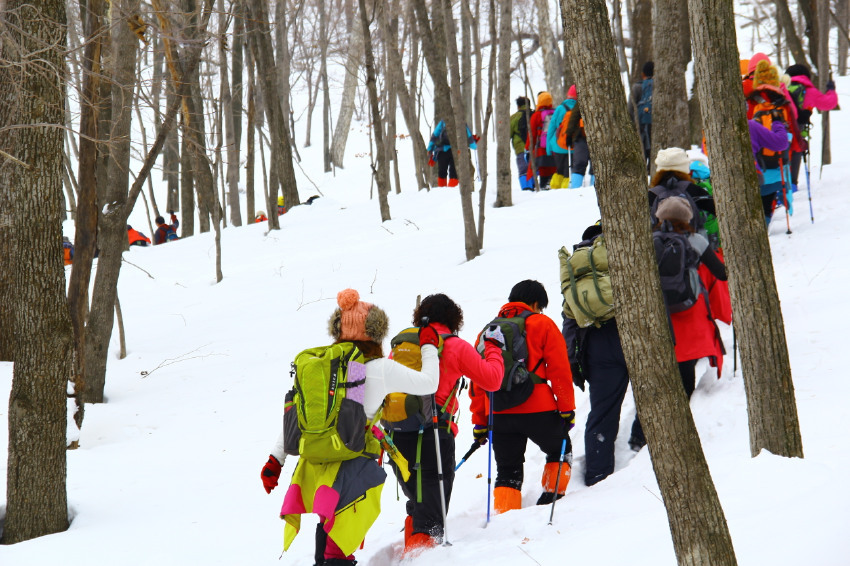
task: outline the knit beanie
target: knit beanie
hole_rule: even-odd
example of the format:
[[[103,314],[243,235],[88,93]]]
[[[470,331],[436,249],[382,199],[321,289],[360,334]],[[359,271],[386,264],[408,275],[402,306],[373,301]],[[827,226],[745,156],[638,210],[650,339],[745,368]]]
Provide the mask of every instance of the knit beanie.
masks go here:
[[[654,73],[654,61],[647,61],[642,68],[642,73],[648,78],[653,77]]]
[[[690,161],[685,150],[673,146],[672,148],[662,149],[658,152],[655,162],[657,170],[672,171],[676,171],[688,175],[690,174]]]
[[[577,90],[575,85],[574,84],[569,87],[566,98],[569,99],[577,99]]]
[[[786,70],[786,74],[791,77],[800,76],[805,76],[811,80],[811,72],[809,68],[805,65],[801,64],[796,64],[789,66]]]
[[[553,102],[552,96],[549,92],[543,91],[538,94],[537,105],[539,107],[546,106],[551,107]]]
[[[693,211],[688,201],[682,197],[667,197],[659,204],[655,214],[657,218],[661,220],[672,221],[690,222],[693,216]]]
[[[360,301],[359,293],[353,289],[345,289],[337,294],[337,302],[339,306],[332,315],[329,321],[329,333],[335,340],[350,341],[372,341],[380,344],[386,336],[388,329],[388,319],[386,313],[381,309],[369,303]]]
[[[748,74],[753,72],[756,68],[758,63],[763,60],[768,62],[769,65],[770,63],[768,56],[760,52],[755,54],[749,59],[747,71]]]
[[[763,60],[758,62],[753,75],[753,88],[758,88],[761,86],[768,85],[778,87],[780,83],[779,73],[776,67],[768,61]]]

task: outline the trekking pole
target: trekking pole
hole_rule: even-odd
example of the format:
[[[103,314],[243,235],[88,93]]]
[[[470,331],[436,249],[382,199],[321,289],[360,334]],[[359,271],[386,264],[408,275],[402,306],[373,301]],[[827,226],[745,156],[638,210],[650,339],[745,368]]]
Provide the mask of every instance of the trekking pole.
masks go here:
[[[474,441],[471,447],[462,458],[455,468],[456,472],[466,460],[479,448],[480,448],[481,444],[476,441]]]
[[[562,468],[565,459],[566,443],[567,441],[565,437],[562,442],[562,446],[559,461],[558,469],[556,478],[555,489],[548,525],[553,525],[553,519],[555,504],[558,498],[558,491],[560,476]]]
[[[783,203],[785,208],[786,222],[787,227],[786,234],[790,235],[792,232],[790,226],[790,216],[787,193],[787,189],[785,175],[784,164],[782,159],[779,159],[780,176],[781,180]]]
[[[803,158],[805,170],[806,177],[808,198],[810,210],[811,223],[814,223],[812,200],[811,192],[810,173],[807,157],[808,155],[808,148],[803,154]]]
[[[492,462],[492,449],[493,441],[492,437],[493,419],[493,392],[488,392],[489,407],[488,424],[488,467],[487,490],[487,507],[485,527],[488,525],[490,520],[491,494]]]
[[[436,455],[438,479],[439,484],[441,508],[443,527],[443,542],[442,546],[452,546],[448,540],[447,533],[446,516],[447,514],[444,482],[439,434],[438,410],[435,395],[432,395],[433,411],[432,424],[434,432]]]

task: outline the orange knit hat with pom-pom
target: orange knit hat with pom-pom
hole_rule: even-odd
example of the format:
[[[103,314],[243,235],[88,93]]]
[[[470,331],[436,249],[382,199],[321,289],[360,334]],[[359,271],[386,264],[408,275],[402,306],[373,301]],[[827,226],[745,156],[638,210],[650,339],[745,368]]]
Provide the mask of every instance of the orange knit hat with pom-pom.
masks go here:
[[[339,308],[335,310],[329,321],[329,332],[336,340],[347,341],[373,341],[381,344],[387,333],[388,329],[388,319],[383,310],[369,303],[360,301],[359,293],[353,289],[345,289],[337,294],[337,301]]]
[[[758,88],[759,86],[768,85],[778,87],[780,83],[779,73],[776,67],[766,60],[762,60],[757,63],[753,77],[753,88]]]

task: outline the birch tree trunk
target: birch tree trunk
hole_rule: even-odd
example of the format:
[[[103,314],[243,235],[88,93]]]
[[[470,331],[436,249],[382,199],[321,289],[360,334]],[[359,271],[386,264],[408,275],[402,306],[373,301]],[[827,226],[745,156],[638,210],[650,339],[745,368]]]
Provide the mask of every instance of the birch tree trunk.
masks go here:
[[[66,485],[66,386],[73,373],[74,339],[65,294],[65,281],[61,249],[62,229],[61,218],[65,92],[65,6],[63,0],[7,1],[0,15],[0,35],[5,63],[0,69],[0,124],[25,126],[4,133],[0,145],[4,153],[0,159],[0,202],[11,207],[0,210],[0,223],[11,222],[15,242],[3,270],[11,273],[9,296],[0,297],[5,301],[11,297],[12,325],[3,332],[13,336],[14,366],[8,410],[8,446],[5,517],[2,543],[11,544],[66,530],[69,526]]]
[[[641,422],[647,435],[649,452],[667,513],[677,560],[680,565],[720,566],[736,564],[730,536],[681,383],[674,353],[671,332],[660,288],[660,281],[647,216],[647,190],[643,154],[636,130],[631,126],[604,0],[562,0],[564,36],[569,37],[568,54],[574,61],[589,57],[595,65],[575,65],[576,83],[583,100],[583,112],[591,155],[597,177],[596,188],[609,255],[612,282],[617,304],[630,306],[617,309],[617,323]]]
[[[348,55],[345,66],[345,75],[339,113],[331,145],[331,159],[336,167],[343,168],[344,155],[356,100],[359,69],[364,47],[364,35],[362,31],[361,20],[359,16],[352,19],[349,35],[349,46]],[[388,52],[393,51],[394,47],[388,44],[387,48]]]
[[[738,71],[738,52],[735,34],[733,7],[724,0],[689,0],[697,75],[713,181],[715,199],[729,275],[729,282],[748,405],[751,455],[756,456],[763,450],[786,457],[804,457],[783,321],[760,199],[753,189],[757,182]],[[725,107],[739,111],[715,112],[718,103]]]
[[[496,104],[496,131],[497,193],[495,207],[501,207],[512,206],[511,182],[511,157],[513,153],[510,132],[510,105],[511,101],[510,90],[510,64],[512,0],[499,0],[500,18],[498,53],[498,60]],[[496,48],[491,43],[491,49]]]

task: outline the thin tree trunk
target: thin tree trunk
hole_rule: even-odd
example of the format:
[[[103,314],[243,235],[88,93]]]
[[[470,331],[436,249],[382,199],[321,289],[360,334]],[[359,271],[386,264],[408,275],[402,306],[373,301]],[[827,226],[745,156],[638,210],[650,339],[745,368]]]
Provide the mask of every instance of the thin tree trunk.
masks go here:
[[[479,192],[478,241],[482,249],[484,244],[484,232],[486,205],[486,192],[488,181],[488,166],[489,126],[493,111],[493,105],[492,101],[496,80],[497,54],[497,44],[495,40],[497,33],[496,13],[495,0],[490,0],[489,15],[490,35],[493,40],[490,44],[490,56],[487,79],[488,89],[486,99],[487,105],[484,120],[484,127],[479,140],[481,186]]]
[[[254,91],[255,93],[254,66],[253,58],[248,51],[247,58],[248,77],[247,100],[247,119],[246,132],[247,136],[246,145],[246,206],[248,215],[252,222],[255,215],[255,140],[256,131],[255,114],[256,113]],[[267,217],[275,211],[266,211]]]
[[[729,266],[729,283],[735,319],[735,327],[745,383],[749,418],[751,455],[756,456],[763,450],[786,457],[803,457],[803,451],[783,321],[759,194],[749,189],[757,184],[743,99],[737,65],[738,55],[732,6],[723,0],[689,0],[695,57],[695,70],[700,79],[698,84],[705,125],[715,198],[726,260]],[[718,103],[727,108],[740,110],[719,113],[715,111]]]
[[[352,20],[349,32],[349,47],[347,60],[345,66],[345,74],[338,118],[336,124],[331,146],[331,156],[333,163],[336,167],[343,168],[344,155],[351,123],[356,98],[359,69],[363,51],[363,45],[364,37],[361,26],[361,20],[358,16]],[[388,52],[393,50],[393,46],[387,46]]]
[[[618,304],[631,306],[617,311],[617,323],[641,422],[647,437],[652,463],[667,512],[677,560],[680,565],[719,566],[736,564],[729,531],[709,471],[678,372],[667,314],[663,304],[659,278],[647,215],[647,190],[643,154],[636,130],[632,127],[618,69],[616,54],[604,0],[561,0],[564,32],[569,55],[575,60],[590,58],[595,65],[575,65],[576,83],[583,100],[582,106],[590,150],[597,178],[596,187],[608,249],[613,287]]]
[[[123,316],[118,296],[116,294],[115,303],[115,313],[119,336],[119,352],[118,359],[125,359],[127,355],[125,331],[123,321]]]
[[[496,125],[495,130],[497,147],[496,151],[497,173],[497,195],[494,207],[501,207],[512,206],[511,175],[511,162],[512,148],[510,132],[510,71],[511,27],[512,0],[499,0],[500,22],[498,51],[498,74],[496,100]],[[491,49],[496,48],[491,42]]]
[[[850,50],[850,41],[845,33],[838,33],[838,72],[840,76],[847,76],[847,67],[848,53]],[[837,0],[836,7],[836,18],[839,24],[846,30],[850,21],[850,0]]]
[[[473,118],[473,113],[474,109],[473,102],[472,59],[471,55],[472,51],[472,47],[471,32],[470,28],[472,24],[468,6],[468,0],[461,0],[460,5],[460,32],[461,48],[459,56],[460,58],[460,69],[462,98],[465,110],[464,121],[472,128],[477,120]]]
[[[386,221],[391,219],[387,196],[389,192],[389,165],[386,154],[384,142],[384,135],[376,85],[375,66],[365,0],[359,0],[359,7],[362,31],[364,38],[365,65],[367,73],[367,80],[366,84],[369,95],[372,127],[374,134],[377,157],[377,167],[373,167],[373,172],[378,188],[379,203],[382,221]],[[376,4],[375,9],[380,10],[383,9]]]
[[[330,172],[332,169],[330,150],[330,126],[329,122],[330,104],[330,97],[328,81],[327,58],[329,43],[327,27],[327,11],[325,5],[325,0],[318,0],[319,20],[319,42],[321,59],[320,64],[319,79],[321,83],[321,89],[323,96],[322,114],[323,150],[324,172]]]
[[[652,28],[652,0],[636,0],[631,15],[630,33],[632,52],[630,79],[630,85],[639,84],[642,79],[642,67],[648,61],[653,60]],[[628,105],[635,120],[635,127],[638,128],[636,107],[637,101],[630,90]]]
[[[242,226],[242,218],[238,183],[239,179],[239,155],[236,138],[234,117],[235,113],[234,102],[231,92],[230,81],[228,76],[227,53],[224,42],[227,30],[227,20],[223,0],[218,0],[219,22],[219,74],[221,98],[220,102],[226,131],[227,171],[226,175],[227,193],[227,202],[230,209],[230,219],[232,226]],[[234,46],[233,53],[238,50]]]
[[[558,45],[553,32],[550,17],[548,0],[534,0],[535,7],[538,15],[538,32],[540,40],[541,53],[543,58],[544,71],[547,89],[552,96],[554,105],[560,104],[566,95],[566,91],[563,79],[563,63]]]
[[[821,91],[825,91],[826,84],[832,75],[829,56],[830,16],[830,4],[828,0],[822,0],[812,5],[816,7],[816,29],[815,36],[818,42],[816,63],[818,71],[817,84]],[[821,166],[831,164],[831,154],[830,131],[829,112],[824,112],[821,119],[822,133],[822,149]]]
[[[786,35],[786,41],[789,48],[796,63],[803,64],[808,64],[806,56],[800,38],[797,34],[791,13],[788,5],[787,0],[774,0],[776,8],[776,16],[778,24],[784,31]]]

